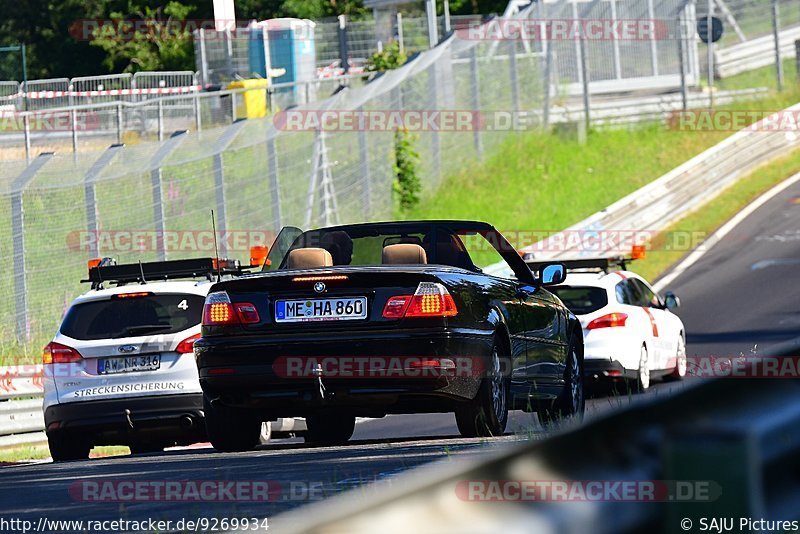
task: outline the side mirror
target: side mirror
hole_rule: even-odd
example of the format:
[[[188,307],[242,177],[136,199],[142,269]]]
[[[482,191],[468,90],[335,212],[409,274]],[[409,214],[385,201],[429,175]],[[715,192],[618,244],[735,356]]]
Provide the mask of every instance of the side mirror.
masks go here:
[[[672,310],[677,309],[680,305],[680,300],[672,291],[667,291],[664,296],[664,302],[667,309]]]
[[[562,263],[553,263],[544,265],[540,268],[538,280],[541,286],[549,286],[558,285],[564,282],[566,278],[566,266]]]

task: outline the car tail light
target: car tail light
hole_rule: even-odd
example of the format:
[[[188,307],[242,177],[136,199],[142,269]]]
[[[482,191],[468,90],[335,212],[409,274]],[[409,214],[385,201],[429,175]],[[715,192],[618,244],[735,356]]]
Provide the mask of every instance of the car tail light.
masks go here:
[[[242,302],[232,303],[228,295],[225,291],[210,293],[206,298],[203,316],[203,325],[216,326],[223,325],[246,324],[251,324],[260,322],[260,317],[254,304],[246,302]]]
[[[389,297],[383,311],[383,318],[420,317],[448,317],[457,315],[458,311],[455,302],[445,286],[439,283],[427,282],[421,282],[413,295],[404,295]]]
[[[214,326],[223,325],[238,324],[238,320],[233,306],[227,293],[225,291],[209,293],[205,301],[202,324]]]
[[[604,315],[593,320],[585,327],[590,330],[609,327],[620,327],[625,326],[628,315],[624,313],[614,313]]]
[[[82,360],[82,355],[76,350],[63,344],[52,342],[44,347],[43,354],[43,364],[59,364],[72,363]]]
[[[176,352],[181,354],[192,353],[194,344],[202,335],[198,333],[185,339],[178,344],[175,350]]]
[[[256,307],[251,303],[243,302],[245,303],[237,303],[234,305],[240,322],[244,324],[251,324],[260,322],[260,318]]]

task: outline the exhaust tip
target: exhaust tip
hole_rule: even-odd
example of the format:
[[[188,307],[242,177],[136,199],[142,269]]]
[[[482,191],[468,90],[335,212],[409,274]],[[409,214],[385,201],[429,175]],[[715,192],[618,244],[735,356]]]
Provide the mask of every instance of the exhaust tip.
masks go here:
[[[190,415],[184,415],[180,417],[179,425],[181,429],[186,430],[190,430],[195,426],[195,422],[194,418]]]

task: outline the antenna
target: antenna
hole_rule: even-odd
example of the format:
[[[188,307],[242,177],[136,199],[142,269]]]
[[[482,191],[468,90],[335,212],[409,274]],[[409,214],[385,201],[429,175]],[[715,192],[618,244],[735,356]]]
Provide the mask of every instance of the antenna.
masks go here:
[[[139,260],[138,263],[140,269],[141,277],[141,284],[146,284],[147,282],[145,278],[145,277],[141,260]]]
[[[211,213],[211,217],[213,237],[215,254],[215,258],[217,266],[217,282],[220,282],[222,278],[221,275],[221,268],[218,250],[215,219],[214,211],[212,208]]]

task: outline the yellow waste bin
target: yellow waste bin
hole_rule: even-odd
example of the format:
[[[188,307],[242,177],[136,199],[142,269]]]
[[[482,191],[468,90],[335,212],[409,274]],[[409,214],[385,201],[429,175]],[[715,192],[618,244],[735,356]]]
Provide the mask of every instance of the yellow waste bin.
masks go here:
[[[246,91],[241,93],[236,94],[237,109],[236,114],[237,118],[253,118],[264,117],[267,112],[267,105],[266,90],[269,82],[265,79],[246,79],[231,82],[226,88],[229,89],[246,89]]]

